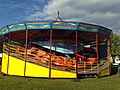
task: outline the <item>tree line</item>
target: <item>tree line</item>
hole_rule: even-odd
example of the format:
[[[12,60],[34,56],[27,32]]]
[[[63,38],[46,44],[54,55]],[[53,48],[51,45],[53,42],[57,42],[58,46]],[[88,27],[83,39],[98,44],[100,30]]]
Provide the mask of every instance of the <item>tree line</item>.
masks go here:
[[[111,39],[111,52],[112,56],[114,56],[119,55],[120,57],[120,35],[114,34],[112,34]]]
[[[3,37],[4,36],[0,35],[0,54],[2,51],[2,49]]]

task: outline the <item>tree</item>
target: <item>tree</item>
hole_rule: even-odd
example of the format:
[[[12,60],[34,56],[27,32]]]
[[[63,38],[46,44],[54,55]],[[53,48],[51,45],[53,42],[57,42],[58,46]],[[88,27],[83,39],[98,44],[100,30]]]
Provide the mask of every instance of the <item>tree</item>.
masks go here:
[[[4,36],[0,35],[0,54],[2,51],[2,47],[3,41],[3,37]]]
[[[119,45],[120,39],[120,35],[114,34],[112,34],[111,45],[111,52],[112,56],[119,55],[120,55],[120,43]]]

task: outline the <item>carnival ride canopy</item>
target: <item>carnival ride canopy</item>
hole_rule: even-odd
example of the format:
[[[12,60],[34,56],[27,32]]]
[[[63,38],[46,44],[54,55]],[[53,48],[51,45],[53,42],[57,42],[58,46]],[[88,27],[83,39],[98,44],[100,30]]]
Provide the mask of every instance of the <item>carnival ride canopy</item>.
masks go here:
[[[112,30],[109,29],[99,25],[95,25],[86,23],[79,22],[63,21],[25,21],[27,22],[22,22],[9,25],[8,25],[4,27],[0,30],[3,35],[9,37],[9,33],[13,34],[12,35],[11,39],[14,40],[18,41],[25,42],[26,34],[25,34],[27,29],[28,31],[28,40],[29,42],[44,41],[49,41],[50,39],[50,30],[52,30],[52,39],[53,41],[62,42],[75,42],[76,38],[76,32],[77,30],[77,34],[78,42],[84,43],[88,43],[95,42],[96,38],[96,34],[98,34],[98,41],[100,42],[108,40],[110,38]]]

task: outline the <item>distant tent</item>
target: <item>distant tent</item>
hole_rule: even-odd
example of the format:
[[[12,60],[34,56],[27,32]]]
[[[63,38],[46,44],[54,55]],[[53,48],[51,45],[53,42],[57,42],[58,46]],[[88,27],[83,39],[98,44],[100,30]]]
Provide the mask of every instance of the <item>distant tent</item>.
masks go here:
[[[0,53],[0,58],[2,58],[2,53]]]

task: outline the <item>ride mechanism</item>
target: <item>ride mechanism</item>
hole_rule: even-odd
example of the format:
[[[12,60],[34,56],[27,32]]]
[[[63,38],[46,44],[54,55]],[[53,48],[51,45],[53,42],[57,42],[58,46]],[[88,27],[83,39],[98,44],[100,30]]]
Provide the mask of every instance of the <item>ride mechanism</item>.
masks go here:
[[[101,76],[110,75],[110,47],[109,43],[111,35],[112,30],[109,29],[99,25],[96,25],[80,22],[64,21],[63,22],[59,16],[59,11],[57,20],[47,21],[29,21],[17,23],[5,26],[0,30],[1,32],[4,36],[3,51],[2,56],[2,70],[1,68],[2,73],[9,75],[12,75],[28,77],[35,77],[54,78],[76,78],[76,79],[83,76]],[[89,46],[90,47],[85,47],[85,46]]]

